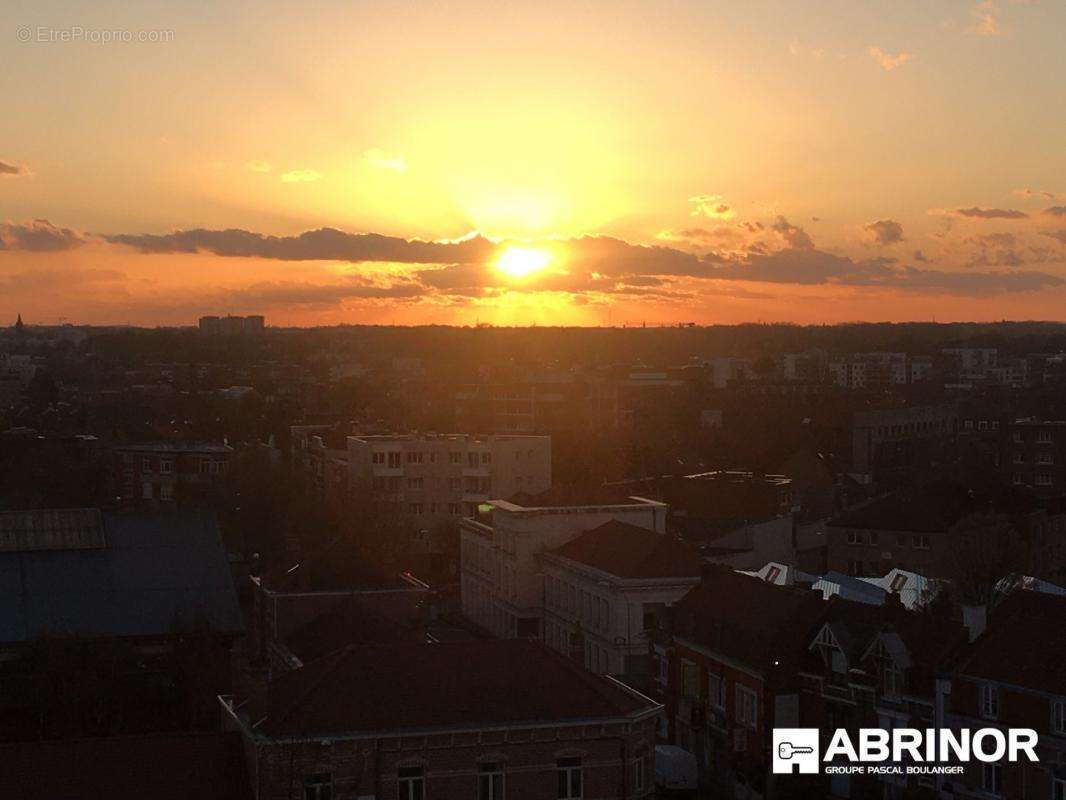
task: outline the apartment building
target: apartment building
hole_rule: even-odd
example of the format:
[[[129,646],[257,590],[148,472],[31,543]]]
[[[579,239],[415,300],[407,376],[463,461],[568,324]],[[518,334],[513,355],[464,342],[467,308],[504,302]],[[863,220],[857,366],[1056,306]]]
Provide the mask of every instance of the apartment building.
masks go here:
[[[122,445],[114,448],[114,474],[117,496],[126,503],[152,501],[170,502],[181,499],[182,494],[210,484],[223,478],[227,472],[233,449],[224,443],[180,443],[159,442],[153,443]]]
[[[366,436],[349,436],[346,440],[350,492],[368,497],[379,511],[400,515],[421,526],[475,514],[479,505],[494,497],[511,497],[520,493],[540,493],[552,488],[551,437],[507,434],[480,436],[461,434],[393,434]]]
[[[1066,421],[1026,418],[1007,423],[1000,462],[1001,467],[1012,485],[1025,487],[1043,495],[1061,495],[1066,492]]]
[[[954,403],[892,407],[855,412],[852,421],[852,472],[863,474],[908,467],[919,454],[947,440],[956,433],[958,425],[958,409]]]
[[[613,520],[661,534],[665,533],[668,505],[639,497],[589,498],[587,503],[550,491],[536,496],[522,496],[521,503],[496,500],[489,501],[487,511],[460,521],[461,597],[463,615],[470,621],[500,638],[543,637],[544,575],[541,554],[561,546],[584,533]]]
[[[354,798],[376,797],[382,800],[420,800],[424,798],[538,798],[632,800],[654,797],[654,731],[659,705],[615,680],[590,675],[569,659],[534,641],[492,641],[427,644],[397,643],[346,648],[281,676],[272,683],[263,703],[230,695],[221,697],[224,727],[242,735],[255,800]]]
[[[942,725],[958,730],[964,728],[1032,728],[1039,736],[1037,748],[1038,762],[969,763],[964,775],[943,778],[941,789],[961,798],[1048,798],[1056,800],[1066,797],[1066,660],[1061,656],[1066,645],[1066,597],[1023,589],[1014,591],[988,613],[987,626],[966,649],[950,679],[938,681],[938,699],[945,715]]]
[[[544,595],[544,640],[552,648],[582,661],[589,671],[642,677],[648,673],[648,636],[661,609],[671,606],[700,581],[701,560],[697,552],[674,537],[612,519],[543,555],[545,588]]]

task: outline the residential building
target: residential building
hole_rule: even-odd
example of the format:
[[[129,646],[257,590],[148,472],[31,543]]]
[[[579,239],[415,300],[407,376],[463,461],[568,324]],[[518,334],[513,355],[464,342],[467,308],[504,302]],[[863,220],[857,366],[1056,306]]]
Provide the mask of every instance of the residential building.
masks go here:
[[[1039,738],[1036,750],[1039,762],[970,763],[963,776],[945,776],[942,788],[961,798],[1066,798],[1066,662],[1061,655],[1066,647],[1066,596],[1018,588],[988,612],[987,626],[966,649],[949,679],[938,682],[939,701],[944,710],[943,725],[953,728],[1029,728],[1036,731]]]
[[[291,798],[376,797],[385,800],[417,800],[428,797],[476,797],[480,800],[544,797],[642,800],[654,796],[654,727],[658,704],[612,679],[595,676],[536,641],[492,641],[429,644],[389,644],[347,648],[281,676],[272,683],[262,705],[232,695],[221,698],[225,726],[243,736],[255,800]]]
[[[164,503],[183,499],[183,495],[211,485],[226,476],[233,449],[224,443],[183,443],[157,442],[153,443],[118,445],[114,447],[116,493],[120,501],[127,503],[159,501]]]
[[[346,442],[350,492],[361,497],[365,496],[379,511],[401,515],[413,524],[424,526],[474,515],[479,505],[494,497],[507,498],[520,493],[535,494],[549,490],[552,484],[551,437],[502,434],[479,436],[460,434],[397,434],[366,436],[348,436]]]
[[[530,496],[522,495],[506,500],[490,500],[485,512],[460,521],[461,597],[463,616],[497,637],[543,637],[544,577],[540,554],[559,547],[604,523],[615,520],[662,534],[666,531],[667,506],[660,502],[607,491],[584,501],[557,491]]]
[[[916,458],[925,452],[946,441],[956,433],[958,413],[955,404],[937,404],[891,407],[855,412],[852,421],[852,472],[861,475],[885,473],[912,467]]]
[[[586,668],[596,673],[641,676],[648,673],[648,632],[653,629],[659,612],[674,603],[700,581],[701,561],[697,552],[672,536],[612,519],[543,554],[544,588],[544,616],[543,639],[548,645],[583,662]]]
[[[1066,496],[1066,421],[1038,419],[1034,417],[1006,422],[1000,459],[1000,468],[1011,485],[1027,488],[1045,496]]]

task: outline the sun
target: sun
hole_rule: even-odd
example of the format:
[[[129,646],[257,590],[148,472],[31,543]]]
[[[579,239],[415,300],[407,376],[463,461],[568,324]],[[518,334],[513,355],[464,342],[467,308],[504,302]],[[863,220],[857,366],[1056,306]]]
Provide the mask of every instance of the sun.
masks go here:
[[[522,278],[539,271],[548,266],[552,259],[551,253],[545,250],[532,248],[509,246],[500,254],[495,263],[496,268],[502,272],[514,278]]]

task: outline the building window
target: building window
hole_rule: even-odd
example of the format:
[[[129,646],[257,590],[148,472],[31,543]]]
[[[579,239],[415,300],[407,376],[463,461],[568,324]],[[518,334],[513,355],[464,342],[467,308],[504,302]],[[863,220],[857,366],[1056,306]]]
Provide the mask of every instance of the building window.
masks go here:
[[[406,459],[407,463],[412,464],[419,464],[423,463],[423,453],[419,451],[408,451],[406,454]]]
[[[153,484],[150,482],[142,482],[142,499],[153,499],[154,494],[153,491]]]
[[[483,762],[478,765],[478,800],[501,800],[505,797],[504,790],[504,774],[501,766],[495,762]]]
[[[748,728],[755,729],[757,726],[757,694],[746,687],[737,684],[736,691],[736,720],[738,724]]]
[[[1054,457],[1052,453],[1039,453],[1037,457],[1037,464],[1044,465],[1050,465],[1054,464]]]
[[[199,465],[199,473],[203,475],[210,474],[212,466],[211,459],[205,458],[200,460]]]
[[[994,720],[998,718],[998,708],[999,704],[998,687],[993,684],[982,684],[980,691],[980,709],[982,718]]]
[[[409,510],[411,514],[416,515],[422,515],[424,512],[424,504],[420,503],[411,503],[409,506]]]
[[[424,481],[423,477],[411,477],[407,479],[407,489],[416,489],[420,490],[423,489]]]
[[[394,469],[401,468],[401,453],[397,451],[388,453],[388,467]]]
[[[385,461],[385,453],[382,451],[372,452],[372,463],[376,465],[384,465]]]
[[[725,682],[722,676],[712,673],[708,673],[708,703],[718,709],[724,709],[724,690]]]
[[[331,773],[319,773],[315,774],[305,775],[303,780],[304,792],[304,800],[332,800],[333,790],[333,783]]]
[[[173,474],[174,462],[169,459],[165,459],[160,461],[160,473],[164,475],[168,475]]]
[[[422,800],[426,795],[426,774],[422,767],[400,767],[396,772],[400,787],[400,800]]]
[[[1002,768],[1000,764],[996,763],[984,763],[982,773],[982,788],[987,792],[994,795],[1000,795],[1002,791]]]
[[[1018,451],[1013,454],[1012,464],[1024,464],[1025,462],[1024,453]]]
[[[1023,434],[1019,431],[1014,431],[1012,434],[1012,441],[1015,443],[1020,444],[1024,443]]]
[[[165,482],[160,484],[160,499],[167,501],[173,500],[174,496],[172,483]]]
[[[1066,735],[1066,700],[1052,701],[1052,719],[1051,730],[1053,734],[1060,735]]]
[[[634,761],[633,768],[633,786],[635,793],[642,793],[644,789],[645,775],[644,776],[645,764],[644,757],[639,757]]]
[[[452,515],[461,515],[461,504],[457,503],[448,503],[448,513]]]
[[[483,452],[481,455],[481,464],[487,464],[491,463],[491,453],[487,452]]]
[[[858,531],[849,530],[847,536],[847,541],[849,545],[860,545],[864,544],[864,538],[862,533]]]
[[[681,665],[681,691],[682,697],[691,698],[698,697],[699,693],[698,668],[696,664],[682,660]]]
[[[1042,430],[1037,432],[1037,438],[1036,440],[1038,444],[1048,444],[1052,443],[1052,431]]]
[[[478,453],[474,452],[468,452],[468,467],[477,467],[479,462],[478,459]]]
[[[1023,473],[1018,472],[1014,472],[1012,476],[1012,483],[1015,485],[1020,485],[1024,483],[1024,477]]]
[[[581,760],[578,756],[569,758],[561,758],[557,760],[557,800],[580,800],[582,796],[582,775]]]
[[[152,465],[150,457],[142,457],[141,466],[142,472],[148,473],[152,472]]]
[[[1049,486],[1053,484],[1053,475],[1049,472],[1038,472],[1035,477],[1035,483],[1039,486]]]
[[[912,536],[912,545],[915,549],[928,550],[930,549],[930,537],[926,534],[916,534]]]
[[[449,451],[449,464],[461,464],[462,460],[462,453],[457,451]]]

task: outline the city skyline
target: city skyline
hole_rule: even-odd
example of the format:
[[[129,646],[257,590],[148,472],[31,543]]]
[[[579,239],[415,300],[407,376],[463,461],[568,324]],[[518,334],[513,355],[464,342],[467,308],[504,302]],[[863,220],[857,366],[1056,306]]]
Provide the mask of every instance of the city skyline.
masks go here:
[[[0,147],[0,317],[43,323],[189,325],[205,314],[264,314],[273,324],[616,324],[1061,319],[1066,297],[1066,157],[1061,149],[1063,68],[1056,39],[1066,8],[1049,2],[825,3],[800,7],[768,0],[752,3],[492,4],[474,1],[421,8],[374,2],[351,8],[334,2],[298,12],[276,3],[260,15],[235,2],[190,7],[185,15],[154,5],[125,8],[75,3],[17,3],[8,21],[3,88],[12,108]]]

